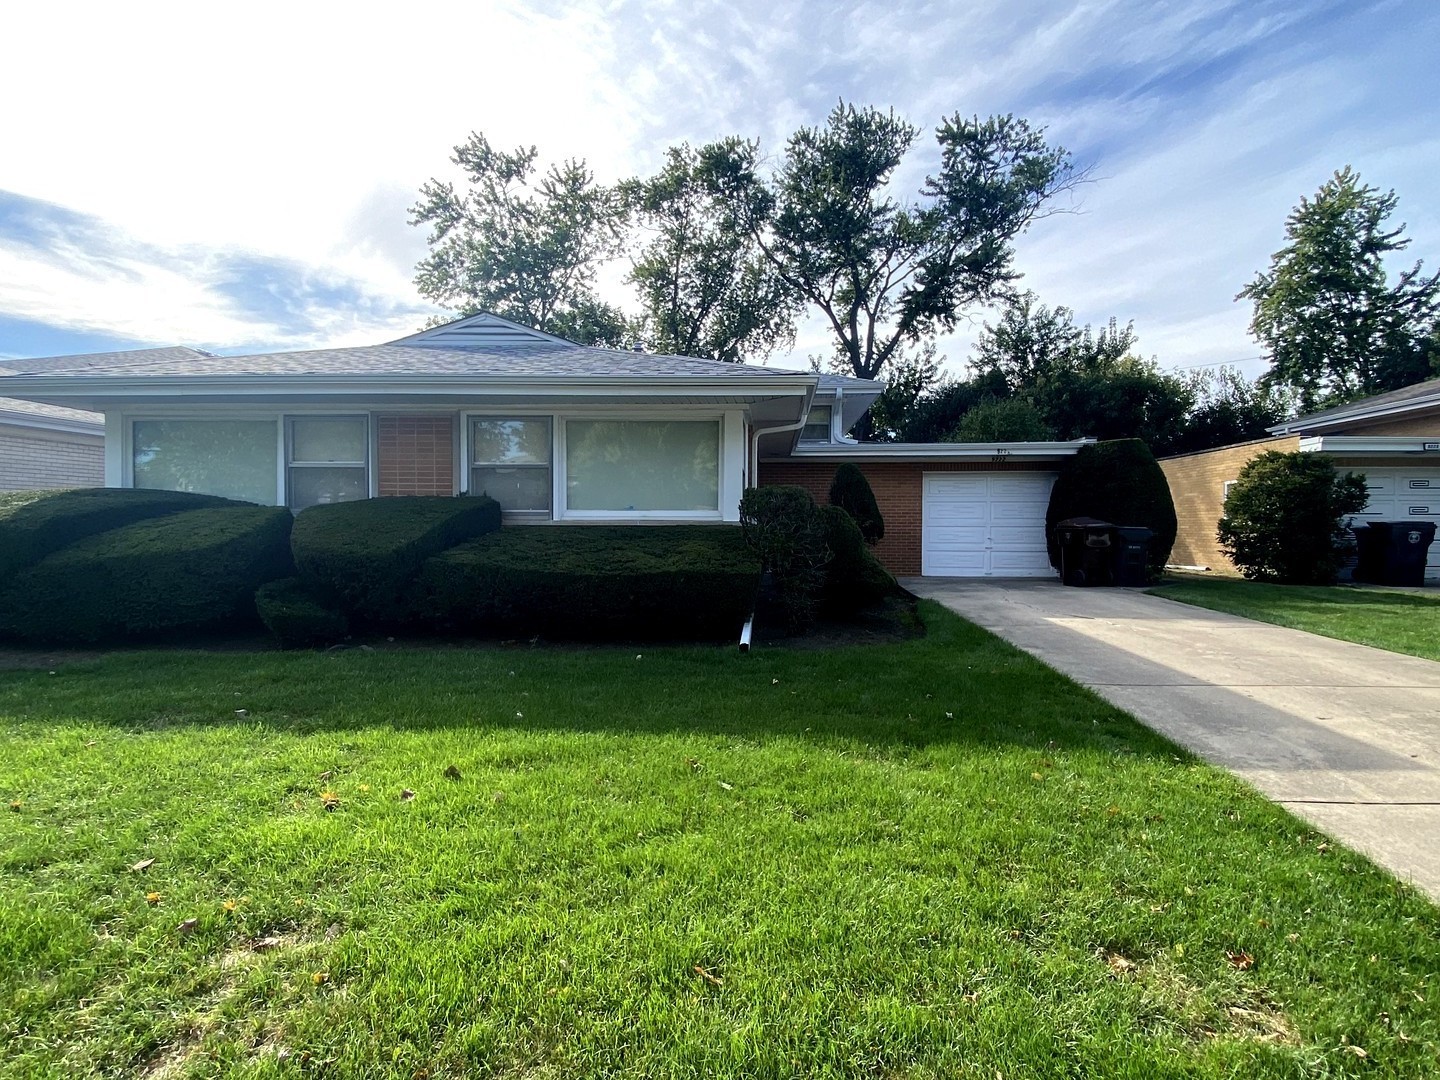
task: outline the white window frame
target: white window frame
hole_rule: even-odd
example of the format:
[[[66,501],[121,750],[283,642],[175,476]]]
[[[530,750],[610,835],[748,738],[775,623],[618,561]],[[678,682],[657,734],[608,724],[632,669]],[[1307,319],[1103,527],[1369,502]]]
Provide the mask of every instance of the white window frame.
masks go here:
[[[556,520],[593,521],[722,521],[725,501],[726,423],[724,413],[647,412],[643,414],[630,413],[625,415],[581,413],[566,414],[557,418],[556,459],[560,464],[556,471]],[[568,505],[568,470],[566,430],[571,420],[578,421],[650,422],[712,422],[716,428],[717,464],[716,479],[717,505],[714,511],[658,510],[632,511],[610,510],[571,510]]]
[[[305,412],[301,413],[286,413],[281,416],[283,434],[281,461],[281,488],[284,498],[282,505],[295,509],[291,504],[292,488],[290,470],[297,468],[359,469],[363,476],[363,487],[367,498],[375,497],[372,482],[372,459],[375,453],[372,432],[374,427],[369,413],[361,412],[334,413],[320,412]],[[296,462],[291,459],[293,448],[293,422],[313,419],[359,421],[363,424],[364,452],[362,460],[351,462]]]
[[[538,520],[550,520],[555,517],[556,499],[556,441],[555,430],[559,420],[554,414],[547,412],[539,413],[520,410],[465,412],[461,415],[462,486],[461,494],[471,494],[474,468],[507,467],[540,469],[545,468],[549,471],[551,486],[550,506],[542,510],[505,510],[504,515],[515,519]],[[486,465],[472,461],[473,425],[475,421],[531,421],[546,420],[549,431],[549,459],[547,465],[527,464],[508,466]]]
[[[121,415],[122,444],[121,449],[121,487],[135,489],[134,464],[134,427],[138,422],[207,421],[240,421],[273,422],[276,427],[276,489],[271,502],[262,505],[285,506],[283,498],[285,487],[285,427],[283,415],[275,412],[255,412],[217,410],[194,413],[187,411],[146,411]]]
[[[1239,482],[1236,480],[1227,480],[1222,482],[1222,506],[1227,502],[1234,487]]]
[[[803,426],[799,438],[800,442],[811,445],[822,443],[833,443],[837,441],[835,430],[837,403],[828,399],[824,401],[813,402],[806,416],[806,427],[810,422],[810,414],[819,408],[826,408],[829,413],[829,421],[826,435],[822,438],[806,438]]]

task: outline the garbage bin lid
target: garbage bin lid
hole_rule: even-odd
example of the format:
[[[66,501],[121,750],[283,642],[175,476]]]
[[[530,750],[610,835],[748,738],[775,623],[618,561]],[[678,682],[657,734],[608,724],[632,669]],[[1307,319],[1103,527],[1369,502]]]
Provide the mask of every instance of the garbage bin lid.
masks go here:
[[[1145,541],[1154,537],[1154,530],[1141,526],[1117,526],[1117,531],[1123,539],[1131,541]]]
[[[1104,528],[1109,529],[1115,527],[1113,523],[1092,517],[1081,516],[1067,519],[1057,522],[1056,528]]]

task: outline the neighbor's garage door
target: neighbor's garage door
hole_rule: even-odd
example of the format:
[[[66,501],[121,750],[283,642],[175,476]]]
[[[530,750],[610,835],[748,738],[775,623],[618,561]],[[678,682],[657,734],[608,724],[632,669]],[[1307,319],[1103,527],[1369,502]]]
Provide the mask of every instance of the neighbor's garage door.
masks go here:
[[[1440,469],[1424,469],[1373,470],[1368,468],[1356,468],[1365,475],[1370,500],[1364,513],[1355,517],[1356,524],[1366,520],[1400,521],[1409,520],[1440,522]],[[1427,578],[1440,578],[1440,540],[1429,548]]]
[[[922,544],[922,574],[928,576],[1025,577],[1054,575],[1046,554],[1044,527],[1047,505],[1055,474],[1042,472],[924,473]]]

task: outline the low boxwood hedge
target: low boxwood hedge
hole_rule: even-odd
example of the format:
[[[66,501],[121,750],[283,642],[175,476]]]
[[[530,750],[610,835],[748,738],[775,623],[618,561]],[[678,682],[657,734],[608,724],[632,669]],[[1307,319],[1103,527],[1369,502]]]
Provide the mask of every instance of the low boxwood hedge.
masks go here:
[[[293,557],[301,578],[321,596],[361,620],[393,622],[402,614],[402,592],[427,559],[459,544],[499,529],[502,511],[494,500],[485,496],[384,498],[312,507],[298,515],[292,536]]]
[[[348,631],[348,621],[343,613],[329,607],[298,577],[289,577],[270,582],[260,587],[255,596],[257,612],[261,620],[274,636],[282,648],[301,648],[334,643],[345,637]]]
[[[53,491],[31,491],[0,494],[0,588],[26,567],[86,537],[140,521],[205,507],[250,505],[208,495],[144,489],[84,488]]]
[[[139,522],[85,538],[45,558],[17,576],[0,597],[0,632],[29,640],[63,643],[92,643],[235,625],[254,620],[254,593],[263,583],[293,573],[288,542],[293,518],[285,508],[235,505],[186,511]]]
[[[409,590],[408,615],[418,628],[456,629],[489,635],[540,635],[562,639],[721,640],[737,633],[753,609],[760,573],[759,561],[746,545],[739,528],[720,525],[680,525],[672,526],[557,526],[511,527],[458,546],[427,561]]]

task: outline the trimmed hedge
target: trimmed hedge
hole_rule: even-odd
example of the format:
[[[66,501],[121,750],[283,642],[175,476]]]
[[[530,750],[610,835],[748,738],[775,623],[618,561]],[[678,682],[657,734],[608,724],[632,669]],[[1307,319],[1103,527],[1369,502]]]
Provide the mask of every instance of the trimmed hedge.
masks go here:
[[[794,485],[768,485],[748,489],[741,495],[740,514],[743,536],[769,576],[766,601],[772,597],[790,633],[801,633],[812,624],[826,577],[825,567],[831,557],[826,542],[826,526],[808,489]]]
[[[239,507],[252,505],[207,495],[144,489],[86,488],[54,491],[27,491],[0,495],[0,588],[16,576],[19,571],[82,539],[140,521],[190,510],[219,506]]]
[[[427,559],[459,544],[499,529],[502,510],[494,500],[484,496],[383,498],[311,507],[297,516],[291,541],[298,574],[317,594],[358,618],[376,622],[392,622],[404,616],[403,592]]]
[[[846,462],[838,467],[829,491],[829,503],[847,511],[858,526],[866,543],[874,544],[884,537],[884,522],[872,489],[860,468],[853,463]]]
[[[255,596],[257,612],[261,620],[275,637],[282,648],[300,648],[333,643],[345,637],[348,631],[348,622],[344,614],[325,606],[299,578],[289,577],[270,582],[260,587]]]
[[[836,504],[818,508],[825,531],[830,558],[825,567],[825,577],[822,593],[823,606],[836,614],[848,614],[879,604],[887,597],[899,593],[898,583],[873,555],[858,525],[846,511]]]
[[[490,635],[539,635],[564,639],[720,640],[736,634],[752,611],[760,576],[759,562],[746,546],[739,528],[716,525],[666,526],[516,526],[467,542],[426,561],[408,592],[409,619],[423,629],[455,629]]]
[[[0,632],[36,641],[90,643],[230,626],[254,620],[254,593],[263,583],[292,573],[288,539],[294,518],[286,508],[231,505],[182,512],[136,523],[88,537],[45,558],[21,575],[0,598]]]
[[[1142,526],[1154,532],[1149,548],[1149,569],[1153,578],[1162,574],[1177,534],[1177,520],[1173,501],[1165,475],[1146,443],[1138,439],[1120,439],[1083,446],[1060,473],[1051,492],[1046,517],[1046,539],[1051,565],[1059,569],[1059,552],[1054,529],[1059,521],[1086,515],[1119,526]]]

